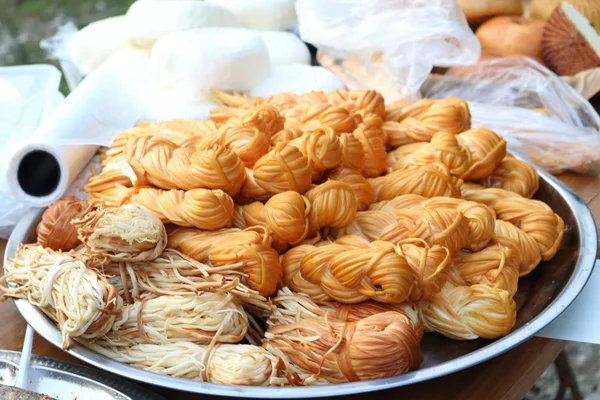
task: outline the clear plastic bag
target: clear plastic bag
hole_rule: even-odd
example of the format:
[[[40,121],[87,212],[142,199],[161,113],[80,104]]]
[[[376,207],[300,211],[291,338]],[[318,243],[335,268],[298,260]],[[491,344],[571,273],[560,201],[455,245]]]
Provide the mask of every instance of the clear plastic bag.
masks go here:
[[[431,75],[422,86],[422,95],[429,98],[460,97],[470,102],[473,127],[486,127],[500,134],[507,140],[510,150],[528,156],[530,160],[553,173],[568,171],[583,173],[597,173],[600,162],[600,117],[589,102],[557,75],[533,60],[522,56],[482,61],[472,67],[451,69],[446,75]]]
[[[468,65],[476,62],[480,54],[479,42],[467,24],[464,15],[455,0],[298,0],[296,4],[300,35],[303,40],[316,46],[319,51],[318,61],[334,72],[350,88],[368,87],[380,91],[387,100],[418,98],[420,86],[434,66]]]

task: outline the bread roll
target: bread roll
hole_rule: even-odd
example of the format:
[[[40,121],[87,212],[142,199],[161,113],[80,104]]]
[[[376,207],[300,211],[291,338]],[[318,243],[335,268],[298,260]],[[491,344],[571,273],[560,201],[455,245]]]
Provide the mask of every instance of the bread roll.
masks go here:
[[[83,74],[88,74],[99,66],[112,54],[120,49],[125,47],[127,42],[127,19],[123,16],[118,16],[97,21],[88,25],[76,33],[70,41],[68,45],[70,53],[79,71]]]
[[[521,0],[457,0],[462,9],[468,21],[471,22],[499,15],[523,15],[523,8]]]
[[[239,18],[244,26],[251,29],[264,30],[290,30],[296,23],[295,0],[206,0],[211,3],[227,8]]]
[[[149,48],[160,38],[169,33],[204,27],[232,27],[241,26],[239,19],[229,10],[210,3],[197,0],[139,0],[132,4],[126,14],[129,40],[135,45],[140,47]]]
[[[491,19],[482,24],[477,30],[476,35],[480,41],[483,50],[501,56],[524,55],[542,63],[542,58],[541,39],[544,26],[543,22],[522,17],[500,16]]]
[[[203,93],[211,89],[242,92],[253,88],[268,75],[270,66],[267,47],[258,32],[242,28],[204,28],[172,33],[158,40],[152,50],[152,62],[155,73],[155,84],[179,92],[183,99],[194,101],[204,97]]]
[[[310,65],[311,61],[310,51],[306,45],[299,37],[292,33],[280,31],[260,31],[262,39],[264,40],[268,50],[271,63],[280,65],[291,64],[303,64]]]
[[[344,86],[333,73],[322,67],[297,64],[299,65],[274,65],[268,77],[252,88],[251,91],[251,96],[267,97],[282,92],[290,92],[298,94],[302,94],[313,90],[326,92],[344,89]]]

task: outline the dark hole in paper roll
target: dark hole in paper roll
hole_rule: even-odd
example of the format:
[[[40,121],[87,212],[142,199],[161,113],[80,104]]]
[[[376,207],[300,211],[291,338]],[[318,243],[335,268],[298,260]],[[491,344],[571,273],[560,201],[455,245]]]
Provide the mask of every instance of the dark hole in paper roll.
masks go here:
[[[20,186],[25,193],[31,196],[42,197],[50,194],[57,188],[60,177],[60,170],[59,165],[55,157],[51,154],[42,150],[35,150],[26,154],[22,159],[17,170],[17,179]]]

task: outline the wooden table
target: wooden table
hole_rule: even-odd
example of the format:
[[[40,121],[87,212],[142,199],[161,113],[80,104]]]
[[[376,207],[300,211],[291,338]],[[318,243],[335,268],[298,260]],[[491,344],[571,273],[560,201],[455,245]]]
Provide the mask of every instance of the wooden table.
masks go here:
[[[497,399],[518,400],[522,399],[540,376],[565,347],[567,342],[535,337],[514,349],[490,361],[460,372],[431,381],[400,388],[377,392],[368,395],[368,399],[437,400],[446,400],[459,399],[464,400]],[[0,349],[20,351],[24,337],[26,324],[11,301],[0,304]],[[577,193],[589,206],[597,221],[600,221],[600,178],[571,175],[565,175],[559,178]],[[42,338],[36,335],[32,353],[75,362],[78,361]],[[150,388],[170,399],[199,399],[199,396],[161,388],[152,387]],[[0,255],[4,252],[5,241],[0,243]],[[359,395],[346,397],[359,399]],[[211,396],[201,396],[201,398],[207,398]]]

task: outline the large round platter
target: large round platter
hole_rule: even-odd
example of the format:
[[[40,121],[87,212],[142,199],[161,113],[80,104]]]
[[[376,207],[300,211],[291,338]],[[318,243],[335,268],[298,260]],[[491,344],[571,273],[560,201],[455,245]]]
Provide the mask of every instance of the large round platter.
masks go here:
[[[592,271],[596,259],[597,247],[597,233],[593,217],[585,203],[555,178],[540,171],[540,189],[535,197],[550,205],[554,211],[564,219],[566,231],[561,249],[553,259],[538,266],[534,272],[519,281],[519,289],[515,299],[518,307],[517,323],[512,333],[505,337],[494,341],[480,340],[461,342],[448,339],[436,334],[426,334],[422,341],[422,348],[425,358],[421,369],[399,376],[383,379],[353,383],[308,387],[237,387],[197,382],[165,376],[135,368],[100,355],[79,344],[74,343],[68,353],[96,367],[118,375],[155,385],[196,393],[241,397],[268,398],[278,397],[293,398],[321,397],[373,391],[391,388],[428,380],[462,370],[497,356],[527,340],[559,316],[575,299],[585,285]],[[61,334],[55,325],[39,310],[24,300],[16,300],[15,304],[26,321],[43,337],[57,347],[61,347]],[[35,241],[35,228],[41,216],[41,211],[28,213],[18,225],[9,240],[5,257],[13,256],[18,245]]]

